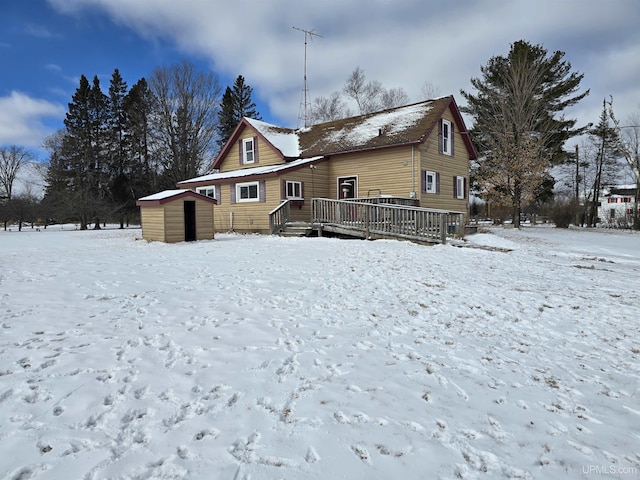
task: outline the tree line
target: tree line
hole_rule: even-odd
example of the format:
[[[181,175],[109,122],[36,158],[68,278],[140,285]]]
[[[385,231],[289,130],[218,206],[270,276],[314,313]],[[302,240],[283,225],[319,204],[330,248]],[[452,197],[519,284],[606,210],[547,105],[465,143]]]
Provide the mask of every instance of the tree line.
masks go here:
[[[114,70],[105,92],[97,75],[91,81],[83,74],[68,106],[63,128],[45,139],[44,145],[49,157],[43,176],[45,184],[44,196],[40,202],[30,191],[17,196],[11,195],[18,171],[33,162],[33,155],[23,148],[14,146],[0,150],[0,193],[0,215],[5,223],[10,220],[17,222],[20,228],[23,222],[36,217],[43,221],[74,221],[82,230],[92,224],[99,229],[102,221],[117,222],[123,227],[138,217],[136,199],[160,190],[174,188],[177,181],[197,176],[205,171],[221,145],[225,143],[242,116],[260,118],[252,98],[252,89],[240,74],[224,94],[215,73],[198,71],[192,63],[185,61],[179,64],[156,69],[148,79],[142,78],[129,88],[118,69]]]
[[[216,74],[197,71],[190,62],[156,69],[148,79],[141,79],[129,90],[116,68],[105,94],[96,75],[91,83],[83,75],[65,117],[65,128],[46,139],[45,146],[49,154],[45,195],[39,206],[40,217],[78,220],[81,229],[106,219],[124,224],[137,215],[136,198],[175,186],[175,182],[201,174],[231,134],[243,116],[260,119],[250,88],[241,76],[222,93]],[[580,90],[584,75],[573,70],[561,51],[549,53],[544,47],[522,40],[512,43],[508,55],[495,55],[480,70],[481,76],[470,80],[473,91],[460,91],[467,104],[460,109],[472,118],[471,136],[480,156],[471,165],[471,184],[474,195],[495,211],[502,210],[518,227],[522,211],[555,208],[569,214],[571,222],[593,226],[598,223],[597,210],[601,188],[614,180],[625,168],[636,182],[636,207],[640,202],[640,120],[632,118],[630,127],[621,127],[613,112],[613,99],[605,99],[599,122],[580,126],[566,112],[587,96],[590,90]],[[408,104],[410,98],[402,88],[387,88],[375,80],[368,80],[359,66],[347,78],[342,90],[313,100],[309,120],[314,124]],[[0,209],[3,219],[20,217],[24,214],[8,214],[7,204],[17,205],[12,196],[10,182],[15,180],[15,165],[7,159],[25,156],[24,150],[0,150]],[[427,81],[421,90],[425,98],[434,98],[440,91]],[[566,150],[566,143],[577,136],[584,140],[574,151]],[[640,227],[637,209],[633,226]]]

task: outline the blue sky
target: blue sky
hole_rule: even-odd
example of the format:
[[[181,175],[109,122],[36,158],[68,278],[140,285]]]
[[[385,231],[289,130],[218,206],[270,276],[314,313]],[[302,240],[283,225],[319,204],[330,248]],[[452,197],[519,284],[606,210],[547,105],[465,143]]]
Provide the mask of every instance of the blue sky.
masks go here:
[[[279,0],[234,0],[0,0],[0,145],[18,144],[39,151],[45,137],[63,125],[64,116],[81,74],[100,77],[104,92],[116,67],[130,86],[157,68],[187,59],[218,74],[223,89],[241,73],[253,90],[262,119],[288,127],[298,126],[303,76],[304,37],[291,27],[314,29],[324,37],[314,39],[308,45],[308,75],[310,96],[328,95],[341,89],[347,76],[359,65],[370,80],[377,80],[387,87],[402,87],[414,102],[423,100],[424,83],[430,82],[441,95],[453,94],[461,105],[460,89],[470,90],[470,78],[480,76],[480,68],[494,55],[506,55],[512,42],[522,39],[544,46],[549,52],[562,50],[575,71],[586,74],[581,86],[592,93],[568,114],[582,123],[597,122],[603,98],[613,94],[618,117],[624,121],[631,113],[640,112],[640,30],[636,24],[640,16],[640,3],[636,0],[488,0],[439,2],[430,0],[325,0],[321,1]]]

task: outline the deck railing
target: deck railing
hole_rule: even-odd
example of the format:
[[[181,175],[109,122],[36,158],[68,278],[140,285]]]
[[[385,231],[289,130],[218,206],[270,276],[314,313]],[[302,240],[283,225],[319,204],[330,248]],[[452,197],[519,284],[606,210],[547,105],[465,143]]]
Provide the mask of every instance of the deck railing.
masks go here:
[[[463,236],[464,226],[464,213],[416,207],[404,205],[366,202],[362,199],[352,200],[336,200],[317,198],[312,200],[312,224],[338,226],[343,229],[361,231],[365,238],[386,237],[393,237],[434,242],[446,243],[447,238]]]
[[[273,234],[277,233],[283,229],[290,218],[290,202],[287,198],[287,200],[283,200],[281,204],[269,213],[270,232]]]

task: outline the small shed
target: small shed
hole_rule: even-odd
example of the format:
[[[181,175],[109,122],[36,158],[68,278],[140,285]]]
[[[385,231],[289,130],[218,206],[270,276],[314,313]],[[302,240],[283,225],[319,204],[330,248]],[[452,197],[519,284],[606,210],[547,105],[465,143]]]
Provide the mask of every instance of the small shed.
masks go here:
[[[140,207],[143,238],[148,241],[160,241],[170,243],[210,239],[214,239],[214,214],[213,210],[216,200],[190,190],[179,189],[177,190],[167,190],[138,199],[136,205]]]

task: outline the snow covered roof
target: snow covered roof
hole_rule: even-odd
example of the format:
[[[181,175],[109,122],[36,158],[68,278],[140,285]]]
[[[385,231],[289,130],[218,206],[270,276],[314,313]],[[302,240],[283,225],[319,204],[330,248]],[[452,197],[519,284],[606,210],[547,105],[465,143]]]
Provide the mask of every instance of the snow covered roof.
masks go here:
[[[310,156],[322,154],[331,154],[372,149],[403,144],[418,143],[433,129],[443,112],[451,101],[452,97],[444,97],[436,100],[431,100],[410,105],[359,116],[316,125],[304,130],[299,131],[300,142],[303,156]]]
[[[190,185],[195,186],[195,184],[202,185],[209,183],[214,183],[218,181],[236,178],[274,174],[286,170],[295,168],[316,162],[324,157],[319,156],[310,158],[300,159],[283,164],[261,166],[217,173],[208,174],[179,182],[179,185]]]
[[[314,159],[331,155],[396,146],[417,144],[424,141],[437,126],[439,120],[449,107],[471,157],[475,159],[477,155],[452,95],[435,99],[364,115],[324,123],[296,130],[281,127],[258,120],[244,117],[232,136],[213,163],[212,168],[218,169],[227,157],[232,147],[242,131],[246,128],[251,128],[282,154],[283,164],[217,173],[182,181],[179,185],[218,181],[223,179],[266,174],[293,167],[302,159]]]
[[[163,200],[183,193],[189,191],[184,189],[175,189],[171,190],[166,190],[153,194],[140,198],[139,201],[148,201]]]
[[[166,190],[140,198],[136,203],[137,206],[153,206],[162,205],[173,200],[176,200],[183,197],[190,197],[200,199],[212,203],[217,203],[216,200],[205,196],[188,189],[172,189],[170,190]]]
[[[299,139],[296,131],[274,125],[258,120],[246,118],[247,122],[286,157],[295,158],[300,156],[300,152]]]

